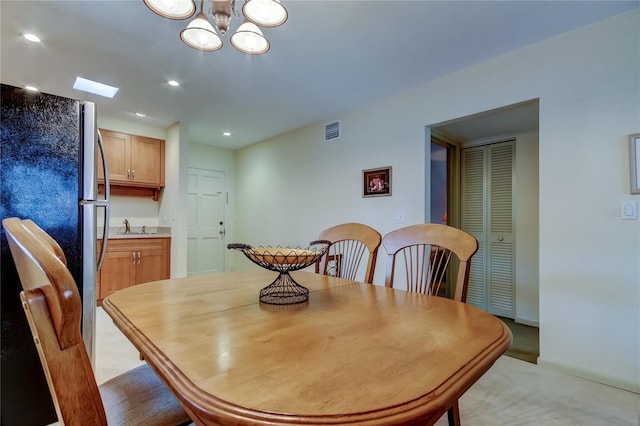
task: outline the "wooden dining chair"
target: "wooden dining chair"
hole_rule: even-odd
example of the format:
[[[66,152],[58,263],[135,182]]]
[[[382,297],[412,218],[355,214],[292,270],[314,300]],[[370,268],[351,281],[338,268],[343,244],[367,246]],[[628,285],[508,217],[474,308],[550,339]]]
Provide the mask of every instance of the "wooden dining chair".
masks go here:
[[[382,238],[380,233],[374,229],[366,225],[358,223],[345,223],[323,230],[318,239],[332,242],[326,254],[316,263],[316,273],[335,276],[351,280],[356,280],[363,257],[367,254],[367,262],[364,274],[363,281],[372,284],[374,276],[377,254]]]
[[[82,306],[78,288],[65,263],[64,253],[55,241],[32,221],[15,218],[6,218],[2,222],[23,289],[20,296],[47,381],[59,421],[67,426],[78,425],[156,425],[171,426],[189,424],[190,418],[173,395],[152,370],[146,364],[124,373],[98,386],[80,332]]]
[[[449,266],[457,264],[455,275],[455,287],[453,291],[453,299],[465,303],[466,299],[471,259],[478,249],[478,243],[475,237],[459,229],[450,226],[438,224],[418,224],[401,228],[387,233],[381,241],[388,254],[385,286],[393,288],[396,271],[396,263],[403,262],[407,287],[408,291],[417,292],[430,295],[439,295],[448,275]],[[460,426],[460,420],[458,400],[448,411],[449,426]]]

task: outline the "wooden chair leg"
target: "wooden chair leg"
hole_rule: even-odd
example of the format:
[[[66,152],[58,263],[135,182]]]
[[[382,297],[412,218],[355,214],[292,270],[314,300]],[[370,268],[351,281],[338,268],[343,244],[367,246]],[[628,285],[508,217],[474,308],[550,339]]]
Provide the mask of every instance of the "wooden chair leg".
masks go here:
[[[458,401],[456,400],[452,407],[449,409],[447,413],[449,426],[459,426],[461,425]]]

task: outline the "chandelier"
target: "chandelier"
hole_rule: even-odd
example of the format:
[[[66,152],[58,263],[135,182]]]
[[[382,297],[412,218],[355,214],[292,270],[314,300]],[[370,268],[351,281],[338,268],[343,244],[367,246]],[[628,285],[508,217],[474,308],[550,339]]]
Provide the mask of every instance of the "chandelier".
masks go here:
[[[268,51],[270,47],[270,43],[263,35],[259,27],[271,28],[282,25],[288,19],[288,13],[279,0],[244,0],[242,11],[244,21],[230,38],[231,44],[238,50],[244,53],[255,55],[262,54]],[[200,0],[200,11],[196,16],[180,34],[182,41],[189,46],[195,49],[205,51],[215,51],[222,48],[223,42],[206,15],[203,8],[204,0]],[[196,13],[196,3],[192,0],[143,0],[146,6],[155,13],[168,19],[181,20],[191,18]],[[216,27],[222,36],[227,32],[232,15],[239,16],[235,9],[235,0],[207,0],[210,4],[209,14],[213,19]]]

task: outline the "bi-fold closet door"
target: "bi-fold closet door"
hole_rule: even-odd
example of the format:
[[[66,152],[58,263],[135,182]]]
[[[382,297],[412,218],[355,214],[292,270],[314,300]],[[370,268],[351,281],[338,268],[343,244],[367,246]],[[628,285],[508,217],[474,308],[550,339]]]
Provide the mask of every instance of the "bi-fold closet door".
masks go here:
[[[467,298],[467,302],[496,315],[515,318],[515,245],[513,204],[515,141],[511,140],[494,144],[464,148],[461,153],[462,191],[461,228],[475,236],[479,243],[479,249],[472,261]]]

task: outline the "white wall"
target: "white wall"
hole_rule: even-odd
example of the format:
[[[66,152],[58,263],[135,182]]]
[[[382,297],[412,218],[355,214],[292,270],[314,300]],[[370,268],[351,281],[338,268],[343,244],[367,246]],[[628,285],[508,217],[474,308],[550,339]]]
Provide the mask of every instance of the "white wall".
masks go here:
[[[527,324],[539,326],[539,196],[538,174],[539,142],[539,132],[532,132],[516,135],[515,177],[514,188],[516,266],[515,273],[516,321]]]
[[[175,124],[166,130],[165,147],[166,164],[165,171],[165,186],[159,200],[159,220],[163,226],[171,226],[171,278],[185,277],[187,270],[187,235],[188,213],[184,206],[188,205],[187,189],[188,155],[188,132],[185,125]]]
[[[100,114],[100,110],[98,108],[98,128],[131,134],[154,138],[163,139],[165,138],[165,129],[149,126],[133,121],[128,121],[117,119]]]
[[[640,392],[640,274],[638,268],[640,253],[640,232],[638,221],[625,221],[607,214],[610,209],[619,209],[620,200],[637,198],[629,195],[629,158],[627,136],[640,130],[640,13],[635,11],[559,38],[542,54],[536,52],[528,57],[532,64],[539,61],[555,69],[536,67],[541,94],[540,111],[540,273],[541,363],[549,365],[559,365],[586,376]]]
[[[424,125],[438,123],[535,98],[540,98],[539,162],[539,242],[540,364],[571,371],[581,376],[640,392],[640,229],[638,221],[623,221],[609,213],[624,199],[638,199],[629,195],[627,134],[640,132],[640,11],[635,10],[419,86],[338,117],[328,117],[326,121],[341,119],[343,132],[340,140],[323,143],[323,122],[302,128],[237,152],[237,217],[239,242],[258,244],[304,244],[316,237],[321,229],[340,222],[357,221],[373,226],[383,234],[400,225],[391,222],[396,209],[406,210],[406,224],[422,222],[425,216],[425,150]],[[393,165],[393,193],[392,197],[361,198],[361,169]],[[373,282],[383,283],[385,257],[383,248]],[[237,256],[234,261],[238,267],[246,267],[247,260]]]

